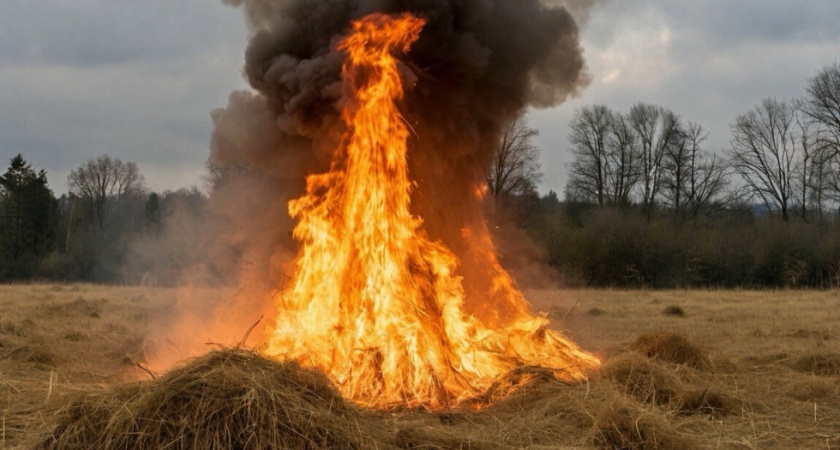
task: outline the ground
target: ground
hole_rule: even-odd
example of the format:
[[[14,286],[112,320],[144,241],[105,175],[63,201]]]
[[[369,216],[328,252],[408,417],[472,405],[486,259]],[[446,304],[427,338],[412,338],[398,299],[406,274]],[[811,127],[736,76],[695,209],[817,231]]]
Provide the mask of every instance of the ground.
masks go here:
[[[513,394],[492,394],[493,404],[478,411],[455,409],[448,411],[365,411],[363,420],[377,423],[371,428],[358,427],[362,445],[380,448],[724,448],[784,449],[797,448],[840,448],[840,291],[672,291],[542,290],[526,292],[527,297],[573,340],[601,357],[605,366],[586,383],[571,387],[545,378],[537,371],[524,371],[510,378],[524,385]],[[106,392],[116,384],[150,378],[141,368],[145,336],[153,331],[159,313],[176,300],[177,289],[75,285],[0,285],[0,448],[32,448],[54,428],[63,407],[89,394]]]

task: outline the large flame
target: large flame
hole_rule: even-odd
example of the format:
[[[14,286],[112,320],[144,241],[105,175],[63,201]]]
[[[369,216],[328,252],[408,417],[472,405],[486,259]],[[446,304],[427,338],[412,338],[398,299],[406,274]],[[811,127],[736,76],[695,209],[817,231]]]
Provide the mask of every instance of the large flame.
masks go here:
[[[599,360],[581,350],[558,333],[545,329],[547,320],[530,315],[524,299],[493,257],[488,259],[496,276],[493,285],[507,304],[488,306],[505,311],[506,326],[498,328],[464,312],[462,280],[455,273],[459,261],[449,249],[427,237],[421,219],[410,214],[411,181],[406,160],[409,131],[396,105],[403,95],[400,64],[392,53],[405,53],[420,34],[424,21],[411,15],[390,16],[375,14],[353,23],[352,31],[337,47],[348,54],[342,73],[346,90],[343,116],[349,130],[327,173],[308,176],[306,194],[290,203],[290,213],[299,220],[293,235],[303,243],[291,285],[276,295],[278,314],[266,351],[267,355],[293,359],[326,372],[346,397],[366,405],[446,406],[480,394],[510,370],[531,364],[551,368],[558,379],[583,380],[585,370],[596,366]],[[486,251],[493,251],[488,237],[464,235]]]

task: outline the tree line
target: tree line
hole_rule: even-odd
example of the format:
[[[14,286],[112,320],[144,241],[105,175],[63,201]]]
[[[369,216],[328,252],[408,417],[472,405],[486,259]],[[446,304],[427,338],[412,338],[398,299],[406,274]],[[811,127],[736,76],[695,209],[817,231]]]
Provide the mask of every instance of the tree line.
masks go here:
[[[638,103],[625,112],[615,111],[603,104],[579,107],[569,125],[569,147],[572,157],[562,202],[554,191],[542,197],[536,193],[534,169],[522,176],[531,179],[530,188],[500,200],[505,205],[515,204],[518,225],[525,228],[566,282],[574,285],[676,287],[713,286],[785,287],[796,286],[828,287],[840,285],[840,223],[837,219],[840,202],[840,64],[825,67],[808,81],[804,97],[783,101],[769,97],[732,122],[730,145],[717,154],[704,147],[709,135],[702,124],[686,120],[664,106]],[[523,156],[533,151],[524,145]]]
[[[203,215],[207,197],[195,187],[160,193],[150,192],[135,163],[127,162],[105,155],[87,161],[71,172],[67,181],[69,192],[56,198],[48,184],[45,170],[35,170],[19,153],[13,157],[7,170],[0,179],[0,281],[14,281],[34,279],[130,283],[141,282],[144,264],[149,267],[160,262],[144,261],[142,243],[147,239],[160,235],[165,218],[179,211],[186,210],[196,217]]]
[[[540,196],[536,188],[541,176],[533,130],[522,115],[513,118],[502,130],[493,162],[486,175],[490,221],[511,221],[525,230],[546,262],[556,269],[567,286],[682,287],[840,287],[840,64],[825,67],[808,81],[803,98],[788,100],[766,99],[733,121],[729,146],[716,154],[705,147],[709,134],[702,124],[686,120],[664,106],[638,103],[622,113],[600,104],[578,108],[569,125],[569,151],[573,157],[562,199],[553,192]],[[226,173],[220,168],[208,167],[208,194],[195,187],[151,193],[136,165],[105,155],[84,162],[67,176],[68,193],[56,199],[48,185],[46,171],[35,169],[18,154],[0,178],[0,281],[37,279],[177,285],[188,268],[199,266],[219,283],[236,279],[232,268],[207,257],[210,245],[201,240],[201,231],[214,218],[209,199]]]

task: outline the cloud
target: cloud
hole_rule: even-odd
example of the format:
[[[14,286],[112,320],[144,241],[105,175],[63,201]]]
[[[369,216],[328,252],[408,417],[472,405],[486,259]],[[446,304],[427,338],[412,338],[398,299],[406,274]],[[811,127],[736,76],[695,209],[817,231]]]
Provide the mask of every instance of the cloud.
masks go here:
[[[840,1],[822,0],[802,5],[783,0],[734,2],[719,0],[697,2],[644,0],[635,2],[610,2],[596,12],[583,29],[583,45],[593,81],[580,97],[551,110],[531,113],[531,125],[540,128],[538,144],[542,150],[544,181],[541,190],[562,192],[566,179],[566,166],[570,161],[567,127],[576,107],[601,103],[623,112],[636,102],[643,101],[668,107],[688,120],[700,122],[712,133],[705,147],[716,152],[729,144],[729,123],[767,97],[788,98],[802,95],[808,78],[822,67],[838,60],[837,51],[840,46],[840,27],[835,26],[835,19],[840,16]]]
[[[54,0],[31,2],[8,0],[0,17],[0,113],[5,118],[0,124],[0,156],[5,162],[19,152],[37,168],[47,168],[50,185],[57,194],[66,192],[66,174],[87,159],[105,153],[126,161],[137,162],[153,189],[158,190],[199,183],[198,175],[207,156],[212,125],[210,110],[225,103],[230,89],[245,86],[240,73],[246,32],[237,13],[221,5],[195,0],[174,3],[158,0],[139,3],[84,0],[70,3]]]

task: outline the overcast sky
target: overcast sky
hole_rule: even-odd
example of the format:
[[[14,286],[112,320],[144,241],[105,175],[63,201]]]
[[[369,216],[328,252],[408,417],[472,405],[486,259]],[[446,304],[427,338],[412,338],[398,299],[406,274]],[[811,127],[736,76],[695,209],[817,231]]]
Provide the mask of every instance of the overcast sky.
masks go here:
[[[151,189],[158,191],[199,184],[211,134],[210,110],[226,105],[229,92],[246,86],[240,74],[247,34],[240,12],[212,0],[1,0],[0,13],[0,171],[17,152],[37,168],[47,170],[51,188],[58,194],[66,192],[66,174],[85,160],[106,153],[123,160],[137,162]],[[595,9],[583,30],[583,43],[593,83],[579,97],[553,109],[531,112],[530,124],[538,129],[544,175],[540,190],[562,192],[569,157],[566,128],[576,107],[601,103],[621,112],[640,101],[666,106],[688,120],[701,123],[711,132],[706,148],[717,151],[729,144],[729,123],[768,96],[784,99],[802,95],[808,78],[822,67],[840,61],[840,0],[743,0],[612,0]]]

